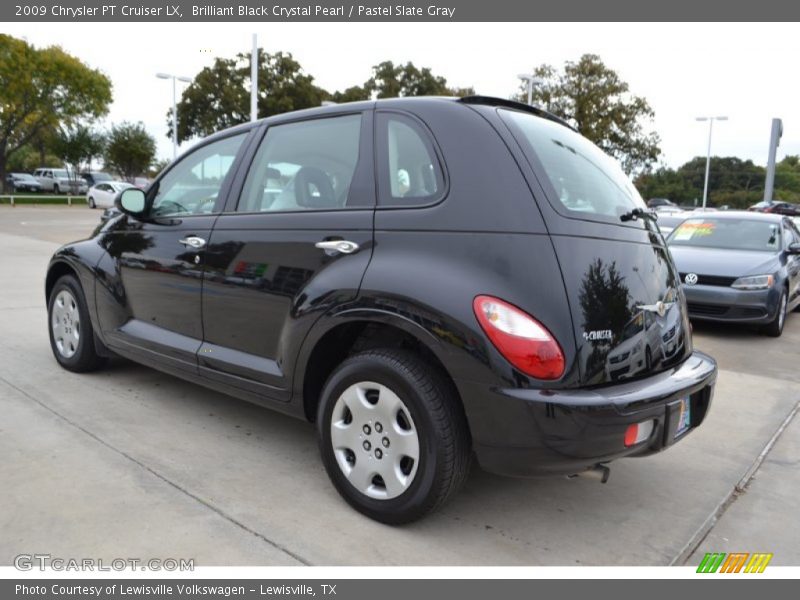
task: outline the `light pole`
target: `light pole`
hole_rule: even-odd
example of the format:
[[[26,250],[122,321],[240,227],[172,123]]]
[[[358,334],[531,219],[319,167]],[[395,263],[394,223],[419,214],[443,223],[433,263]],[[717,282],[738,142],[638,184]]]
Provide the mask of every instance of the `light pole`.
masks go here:
[[[705,210],[707,202],[709,178],[710,166],[711,144],[713,128],[713,121],[728,121],[728,116],[705,116],[703,117],[697,117],[696,120],[701,122],[708,121],[709,126],[706,167],[705,172],[705,177],[702,208]]]
[[[525,73],[517,75],[519,79],[527,82],[527,104],[532,106],[533,105],[532,101],[533,87],[535,83],[540,83],[543,81],[533,74],[523,74]]]
[[[257,106],[258,84],[258,53],[257,34],[253,33],[252,38],[251,69],[251,122],[257,121]]]
[[[173,159],[174,160],[177,155],[177,131],[178,125],[176,91],[176,81],[188,83],[192,82],[192,78],[163,73],[157,73],[155,77],[162,79],[172,79],[172,115]]]

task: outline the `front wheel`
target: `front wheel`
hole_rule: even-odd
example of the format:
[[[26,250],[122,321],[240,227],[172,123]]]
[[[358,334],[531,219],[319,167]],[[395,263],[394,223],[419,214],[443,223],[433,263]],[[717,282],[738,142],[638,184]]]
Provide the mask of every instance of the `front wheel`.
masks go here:
[[[59,195],[60,193],[60,189],[59,185],[55,184],[53,187],[53,192],[55,195]]]
[[[463,483],[468,473],[470,458],[469,434],[465,416],[451,384],[413,353],[395,350],[375,350],[353,355],[337,368],[324,387],[317,415],[318,435],[323,463],[332,482],[344,499],[357,510],[375,520],[391,524],[407,523],[418,519],[442,505]]]
[[[776,315],[772,322],[764,326],[764,331],[768,336],[775,337],[781,336],[784,327],[787,310],[788,299],[786,290],[782,290],[778,305],[778,310]]]
[[[94,209],[96,208],[96,204],[94,199],[93,197],[89,197],[88,202],[90,209]]]
[[[97,353],[94,345],[93,330],[82,288],[77,278],[71,275],[65,275],[58,279],[49,295],[48,310],[49,334],[53,354],[61,366],[71,371],[80,372],[95,370],[105,362]]]

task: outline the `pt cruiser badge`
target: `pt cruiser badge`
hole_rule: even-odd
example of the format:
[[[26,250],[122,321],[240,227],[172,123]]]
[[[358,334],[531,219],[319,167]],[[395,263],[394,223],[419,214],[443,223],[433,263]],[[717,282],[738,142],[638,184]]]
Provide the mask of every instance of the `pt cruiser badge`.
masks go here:
[[[613,337],[613,334],[611,330],[594,330],[592,331],[584,332],[583,335],[584,339],[588,341],[597,341],[606,340],[611,341]]]

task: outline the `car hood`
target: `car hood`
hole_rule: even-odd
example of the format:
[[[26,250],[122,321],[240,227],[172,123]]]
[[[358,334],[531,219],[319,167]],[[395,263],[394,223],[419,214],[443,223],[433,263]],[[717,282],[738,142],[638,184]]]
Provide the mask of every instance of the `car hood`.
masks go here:
[[[778,260],[777,255],[769,252],[703,248],[691,246],[670,246],[670,252],[680,273],[697,273],[697,274],[738,278],[742,276],[769,273],[773,272],[778,266]]]

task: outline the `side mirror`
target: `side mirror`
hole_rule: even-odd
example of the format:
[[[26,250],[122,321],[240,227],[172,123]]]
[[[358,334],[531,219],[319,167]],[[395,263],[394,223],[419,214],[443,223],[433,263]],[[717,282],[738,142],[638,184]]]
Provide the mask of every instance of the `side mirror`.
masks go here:
[[[786,250],[788,254],[793,255],[800,255],[800,242],[794,242],[788,246],[787,250]]]
[[[125,188],[115,199],[115,206],[122,212],[135,217],[142,217],[146,207],[146,197],[144,192],[137,188]]]

